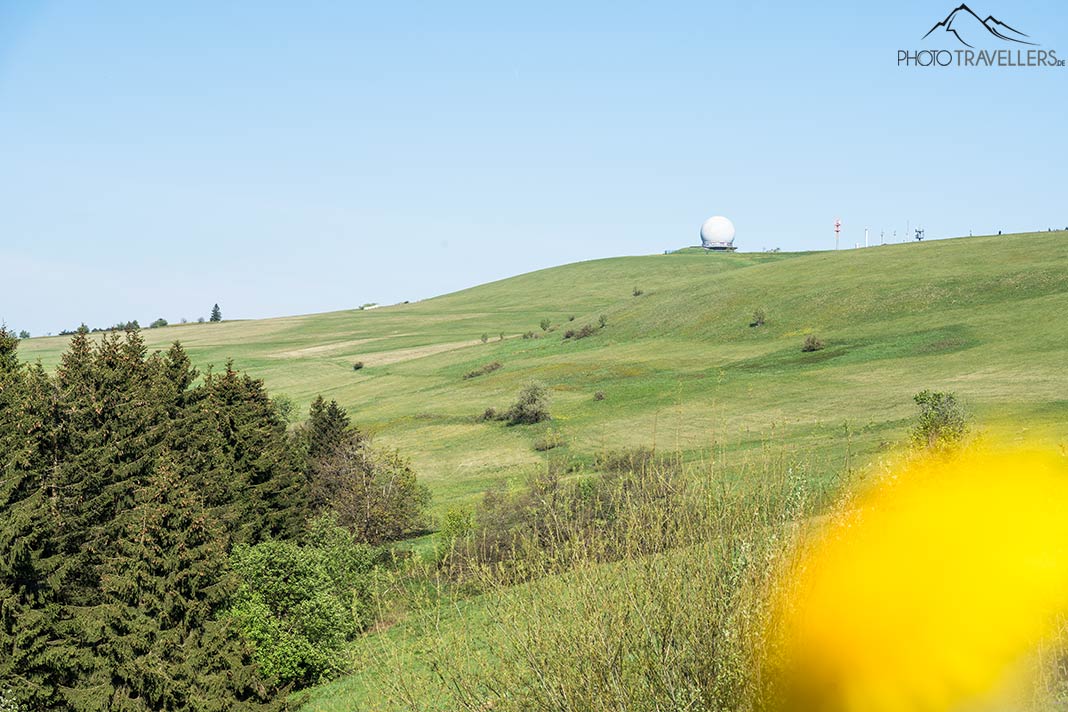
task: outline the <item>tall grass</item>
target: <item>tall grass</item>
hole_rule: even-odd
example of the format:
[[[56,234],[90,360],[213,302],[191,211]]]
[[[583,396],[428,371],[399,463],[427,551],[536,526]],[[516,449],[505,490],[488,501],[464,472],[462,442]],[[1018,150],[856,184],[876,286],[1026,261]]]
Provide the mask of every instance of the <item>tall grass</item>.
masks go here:
[[[512,545],[509,558],[468,562],[457,585],[454,568],[439,569],[438,587],[465,585],[481,593],[461,607],[433,607],[423,621],[425,640],[434,642],[414,663],[386,644],[376,651],[376,667],[390,670],[373,695],[384,708],[426,710],[754,710],[760,697],[765,605],[793,525],[807,512],[806,477],[798,468],[786,466],[774,477],[758,477],[755,484],[730,487],[709,468],[693,473],[675,462],[652,459],[636,471],[608,480],[611,516],[593,520],[577,515],[573,507],[544,507],[547,516]],[[590,499],[603,507],[605,496]]]
[[[736,471],[682,465],[673,458],[618,457],[613,462],[633,462],[635,469],[604,478],[599,496],[574,499],[588,486],[578,479],[570,490],[532,488],[531,492],[569,500],[550,504],[521,500],[538,515],[536,525],[520,529],[506,556],[479,556],[480,547],[464,548],[462,538],[443,560],[409,576],[421,586],[422,615],[409,608],[401,635],[376,637],[363,662],[377,671],[361,698],[374,710],[652,711],[656,710],[745,711],[793,709],[779,703],[778,673],[791,661],[781,658],[771,607],[789,588],[789,580],[815,533],[837,516],[846,516],[857,505],[847,486],[831,510],[805,468],[784,458],[769,457]],[[1064,709],[1068,698],[1068,626],[1059,638],[1035,653],[1033,684],[1014,709],[1040,711]],[[871,466],[864,480],[896,471],[888,462]],[[463,566],[449,565],[452,556],[468,556]],[[587,517],[584,506],[597,507],[600,517]],[[412,639],[423,641],[413,653]]]

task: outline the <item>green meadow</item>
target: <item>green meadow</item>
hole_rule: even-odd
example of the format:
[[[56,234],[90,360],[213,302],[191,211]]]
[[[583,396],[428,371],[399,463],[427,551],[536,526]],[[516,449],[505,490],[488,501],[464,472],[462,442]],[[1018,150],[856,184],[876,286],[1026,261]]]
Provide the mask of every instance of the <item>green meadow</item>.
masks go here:
[[[833,252],[717,254],[690,249],[667,255],[602,259],[533,272],[420,302],[304,316],[172,326],[142,332],[151,350],[180,340],[201,369],[234,366],[264,380],[272,394],[287,394],[304,409],[318,393],[342,403],[359,427],[409,456],[433,493],[436,512],[468,501],[502,478],[520,478],[551,458],[587,461],[603,450],[642,445],[700,460],[713,450],[752,451],[768,440],[824,456],[827,476],[899,439],[914,411],[912,395],[925,388],[954,391],[985,428],[1008,437],[1063,436],[1068,408],[1068,375],[1063,362],[1068,332],[1068,234],[1054,232],[954,239]],[[487,407],[506,408],[520,388],[532,379],[545,383],[552,393],[551,423],[515,428],[477,419]],[[54,367],[68,339],[53,337],[27,340],[19,347],[23,358]],[[551,429],[563,444],[547,452],[536,452],[532,444]],[[566,330],[594,325],[595,334],[580,340],[562,338]],[[823,350],[803,354],[801,344],[808,333],[824,342]],[[466,380],[463,375],[495,360],[501,369]],[[758,309],[766,314],[763,326],[749,326]]]
[[[472,508],[485,490],[503,481],[517,487],[555,460],[560,472],[595,473],[598,454],[642,447],[669,454],[700,477],[720,472],[758,491],[798,462],[808,491],[833,495],[840,481],[899,448],[915,415],[914,394],[924,389],[954,392],[967,408],[977,431],[997,440],[1063,440],[1068,433],[1068,232],[1054,232],[953,239],[834,252],[717,254],[691,249],[664,255],[602,259],[534,272],[416,303],[282,318],[173,326],[143,331],[150,350],[180,340],[201,370],[233,366],[264,380],[272,394],[286,394],[304,410],[317,394],[339,401],[362,431],[407,455],[433,494],[433,514]],[[509,680],[498,668],[518,637],[558,662],[542,667],[563,681],[612,630],[632,630],[625,622],[569,623],[594,615],[582,606],[611,600],[631,576],[641,580],[630,591],[659,598],[652,609],[709,612],[691,625],[722,626],[716,606],[746,606],[736,593],[698,588],[728,558],[699,544],[659,558],[624,555],[625,564],[597,568],[576,561],[572,573],[514,587],[459,590],[435,582],[429,555],[422,574],[402,568],[380,583],[386,605],[375,627],[352,647],[351,674],[313,689],[299,699],[309,711],[401,708],[454,709],[463,692],[449,688],[458,678]],[[488,408],[505,409],[529,381],[543,382],[552,396],[550,422],[513,427],[478,417]],[[763,545],[766,530],[737,513],[695,524]],[[34,338],[19,345],[22,358],[55,367],[68,339]],[[692,659],[727,655],[701,649],[705,635],[697,628],[690,633]],[[435,661],[452,660],[454,678],[443,677]],[[602,606],[607,615],[637,605],[629,601]],[[809,334],[823,342],[820,350],[801,351]],[[434,550],[433,536],[414,543],[426,555]],[[463,377],[495,361],[501,366],[476,377]],[[571,708],[596,708],[597,702],[571,700]],[[521,685],[529,669],[515,668],[513,682]],[[547,438],[560,443],[547,451],[534,445]],[[563,338],[590,325],[585,338]],[[698,589],[661,591],[666,583]],[[707,577],[690,576],[695,560]],[[707,596],[707,608],[695,607],[694,597]],[[640,660],[642,640],[635,639],[633,656]],[[732,670],[751,664],[731,659]],[[670,669],[654,662],[640,669]]]

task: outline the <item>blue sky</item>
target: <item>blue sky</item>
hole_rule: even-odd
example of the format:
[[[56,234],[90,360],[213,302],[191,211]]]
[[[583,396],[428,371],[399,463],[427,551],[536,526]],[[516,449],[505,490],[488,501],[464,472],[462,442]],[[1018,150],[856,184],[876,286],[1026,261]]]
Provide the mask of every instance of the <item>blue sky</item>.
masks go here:
[[[1068,69],[907,69],[896,66],[896,50],[945,46],[919,39],[955,2],[833,3],[507,3],[23,2],[0,0],[0,265],[5,277],[0,320],[38,334],[87,323],[202,317],[218,301],[228,319],[274,316],[418,299],[538,268],[605,256],[654,253],[695,243],[699,224],[711,214],[733,218],[741,250],[833,248],[832,221],[842,216],[844,246],[863,241],[863,227],[903,235],[907,221],[937,237],[1068,226]],[[1007,22],[1068,59],[1068,5],[976,0],[970,6]]]

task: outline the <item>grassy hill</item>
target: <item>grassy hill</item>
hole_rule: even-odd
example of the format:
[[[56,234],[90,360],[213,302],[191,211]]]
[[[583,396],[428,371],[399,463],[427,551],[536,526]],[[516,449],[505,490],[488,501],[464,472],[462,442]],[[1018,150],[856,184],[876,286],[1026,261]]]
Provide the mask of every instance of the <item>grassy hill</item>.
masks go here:
[[[901,441],[915,411],[912,396],[924,388],[955,391],[983,429],[1004,438],[1068,438],[1068,371],[1064,368],[1068,331],[1068,232],[970,238],[821,253],[713,254],[689,250],[666,255],[605,259],[535,272],[413,304],[275,319],[166,327],[143,332],[150,349],[180,339],[198,365],[221,367],[228,359],[304,406],[319,393],[342,403],[361,427],[412,458],[421,479],[430,485],[437,513],[474,501],[488,486],[503,479],[518,481],[553,458],[589,464],[599,452],[643,445],[701,460],[709,454],[758,460],[772,450],[808,463],[804,474],[817,485],[872,460],[876,453]],[[526,609],[543,595],[519,588],[494,602],[484,597],[434,598],[392,618],[355,645],[356,674],[313,689],[307,710],[378,709],[376,686],[403,670],[413,676],[416,694],[431,697],[441,684],[426,661],[427,650],[446,651],[462,666],[493,668],[500,644],[492,611],[511,596],[513,609]],[[488,407],[505,408],[523,385],[536,378],[552,390],[552,422],[512,428],[477,418]],[[67,339],[36,338],[20,345],[22,357],[55,366]],[[564,612],[578,600],[565,577],[553,583]],[[541,453],[533,445],[550,430],[565,444]],[[807,354],[800,347],[806,335],[817,334],[826,347]],[[564,340],[563,333],[589,324],[596,328],[588,338]],[[474,379],[463,375],[495,360],[503,367]],[[757,309],[767,316],[763,326],[749,326]],[[547,318],[552,328],[544,333],[538,323]]]
[[[954,390],[987,426],[1016,434],[1040,431],[1063,437],[1068,407],[1068,375],[1063,366],[1068,324],[1061,318],[1068,308],[1068,233],[1056,232],[956,239],[835,252],[755,254],[683,253],[597,260],[533,272],[421,302],[370,309],[261,320],[173,326],[143,332],[150,349],[180,339],[198,365],[220,367],[231,357],[236,367],[264,379],[272,393],[286,393],[304,407],[317,393],[340,401],[361,427],[410,456],[434,494],[437,511],[471,498],[503,476],[520,477],[549,458],[589,459],[602,449],[654,444],[696,458],[710,448],[755,449],[770,435],[794,448],[834,449],[827,474],[839,468],[843,441],[862,455],[900,437],[913,410],[912,395],[924,388]],[[553,395],[551,424],[515,428],[476,420],[487,407],[504,408],[531,378],[547,383]],[[29,339],[20,346],[23,358],[54,366],[68,340],[54,337]],[[597,323],[603,313],[608,325],[583,340],[563,340],[564,330]],[[543,454],[532,443],[550,428],[566,444]],[[824,350],[802,354],[801,343],[809,332],[824,340]],[[464,374],[494,360],[504,367],[488,375],[464,380]],[[767,314],[764,326],[749,326],[758,308]],[[827,432],[850,432],[827,446]],[[551,332],[538,328],[543,318],[551,319]]]

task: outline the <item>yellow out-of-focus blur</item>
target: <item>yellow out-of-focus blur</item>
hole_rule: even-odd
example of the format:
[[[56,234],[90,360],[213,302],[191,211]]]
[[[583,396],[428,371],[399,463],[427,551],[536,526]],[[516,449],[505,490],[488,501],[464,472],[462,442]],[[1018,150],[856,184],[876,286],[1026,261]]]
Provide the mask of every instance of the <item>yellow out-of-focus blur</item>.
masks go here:
[[[987,448],[906,463],[861,494],[805,538],[777,586],[771,619],[779,707],[798,712],[877,712],[1014,709],[1013,696],[1034,666],[1035,652],[1053,636],[1060,616],[1068,611],[1068,462],[1059,454],[1037,450],[995,451]]]

